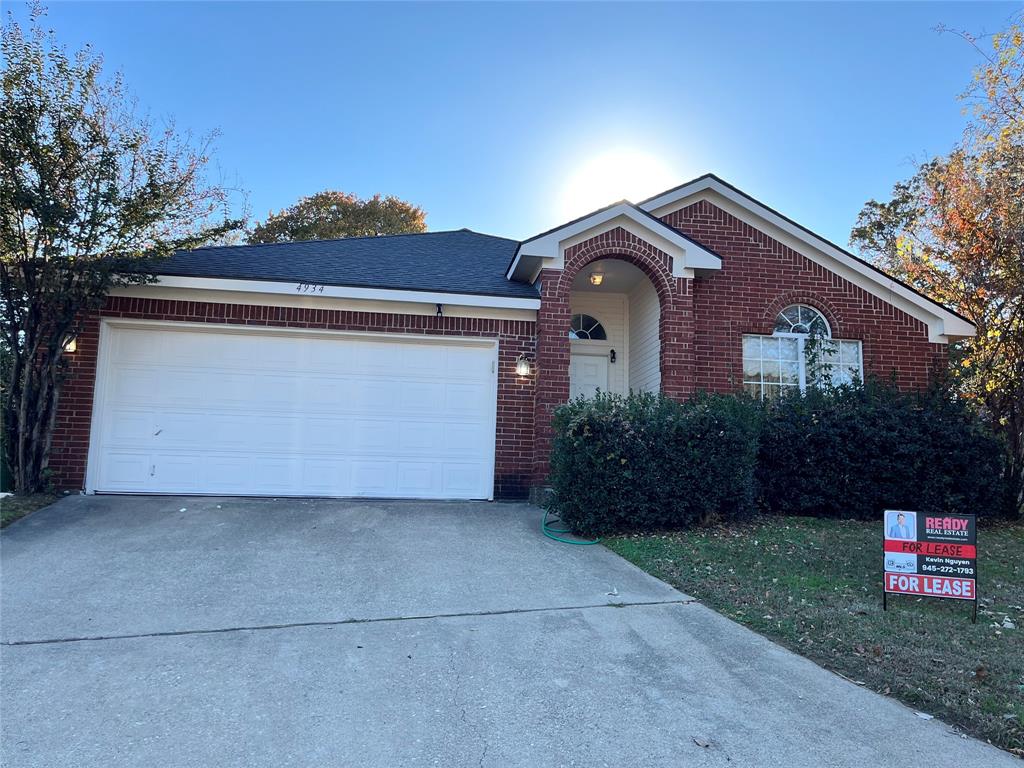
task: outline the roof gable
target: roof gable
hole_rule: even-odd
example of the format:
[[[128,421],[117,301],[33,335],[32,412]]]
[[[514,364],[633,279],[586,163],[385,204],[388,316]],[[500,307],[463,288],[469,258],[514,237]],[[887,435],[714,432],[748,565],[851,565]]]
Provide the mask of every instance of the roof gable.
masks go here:
[[[924,322],[929,327],[929,340],[941,342],[974,336],[977,329],[970,321],[848,251],[794,221],[712,174],[705,175],[641,202],[639,206],[655,217],[661,217],[687,206],[699,199],[706,199],[736,217],[874,295]]]
[[[561,269],[564,263],[564,253],[567,248],[610,230],[619,227],[649,242],[672,257],[673,275],[681,276],[693,270],[717,270],[721,268],[721,257],[710,249],[668,225],[631,202],[623,200],[521,242],[506,272],[507,279],[533,282],[540,269],[545,267]]]

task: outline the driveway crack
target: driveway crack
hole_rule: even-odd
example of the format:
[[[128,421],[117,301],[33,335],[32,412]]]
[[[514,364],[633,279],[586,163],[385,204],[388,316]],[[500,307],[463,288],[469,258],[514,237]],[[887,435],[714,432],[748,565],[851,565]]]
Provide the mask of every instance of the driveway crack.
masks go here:
[[[482,617],[599,609],[623,609],[664,605],[687,605],[697,602],[693,597],[670,600],[585,604],[567,606],[477,611],[406,616],[366,618],[350,618],[337,620],[297,622],[201,629],[160,631],[141,633],[133,633],[3,641],[0,645],[8,647],[136,639],[266,631],[300,628],[327,627],[395,622],[408,622],[469,617]]]

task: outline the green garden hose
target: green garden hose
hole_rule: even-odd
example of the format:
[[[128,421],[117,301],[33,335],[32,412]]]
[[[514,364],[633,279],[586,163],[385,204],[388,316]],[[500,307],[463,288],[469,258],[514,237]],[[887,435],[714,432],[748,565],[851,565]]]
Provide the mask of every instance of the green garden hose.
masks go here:
[[[598,538],[590,541],[569,539],[561,537],[555,534],[572,534],[572,531],[566,528],[552,528],[548,521],[549,511],[545,509],[542,519],[542,531],[545,536],[559,542],[576,545],[593,545],[598,543],[602,540]],[[554,523],[558,524],[562,521],[556,519]]]

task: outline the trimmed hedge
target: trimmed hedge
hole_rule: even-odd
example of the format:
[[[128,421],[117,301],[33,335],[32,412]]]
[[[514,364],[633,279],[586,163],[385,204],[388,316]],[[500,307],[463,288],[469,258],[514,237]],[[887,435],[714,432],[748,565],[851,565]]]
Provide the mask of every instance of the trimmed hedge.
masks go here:
[[[883,509],[899,508],[929,512],[954,512],[992,516],[1004,513],[1007,497],[1002,479],[1002,444],[964,404],[939,391],[903,393],[888,385],[870,383],[860,387],[842,387],[787,396],[768,406],[762,433],[757,475],[762,506],[769,511],[780,514],[852,519],[878,520]]]
[[[682,528],[713,519],[734,519],[753,510],[760,409],[751,399],[717,395],[702,396],[681,404],[657,394],[632,394],[627,397],[601,393],[591,399],[579,398],[556,410],[550,476],[554,491],[551,507],[571,529],[586,535],[603,535],[616,532]]]
[[[965,405],[939,392],[909,394],[875,383],[792,394],[767,405],[743,395],[702,395],[682,404],[655,394],[610,395],[602,392],[592,399],[577,399],[555,410],[550,479],[553,491],[549,507],[574,531],[589,536],[626,532],[681,529],[700,523],[738,519],[760,508],[776,514],[876,520],[884,508],[994,515],[1005,511],[1001,444]]]

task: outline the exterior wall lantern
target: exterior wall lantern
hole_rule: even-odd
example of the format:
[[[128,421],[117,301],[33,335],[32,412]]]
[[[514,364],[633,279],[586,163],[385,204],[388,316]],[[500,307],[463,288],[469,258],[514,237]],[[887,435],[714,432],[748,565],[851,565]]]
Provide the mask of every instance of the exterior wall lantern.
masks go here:
[[[609,362],[613,365],[616,361],[616,353],[614,349],[611,349],[609,353]]]
[[[528,357],[524,352],[518,356],[515,369],[517,375],[525,377],[530,375],[532,371],[531,363]]]
[[[77,352],[77,337],[73,335],[68,335],[64,340],[62,346],[62,351],[65,353],[72,354]]]
[[[595,286],[599,286],[603,283],[604,274],[601,272],[596,270],[590,274],[589,279],[591,284]]]

